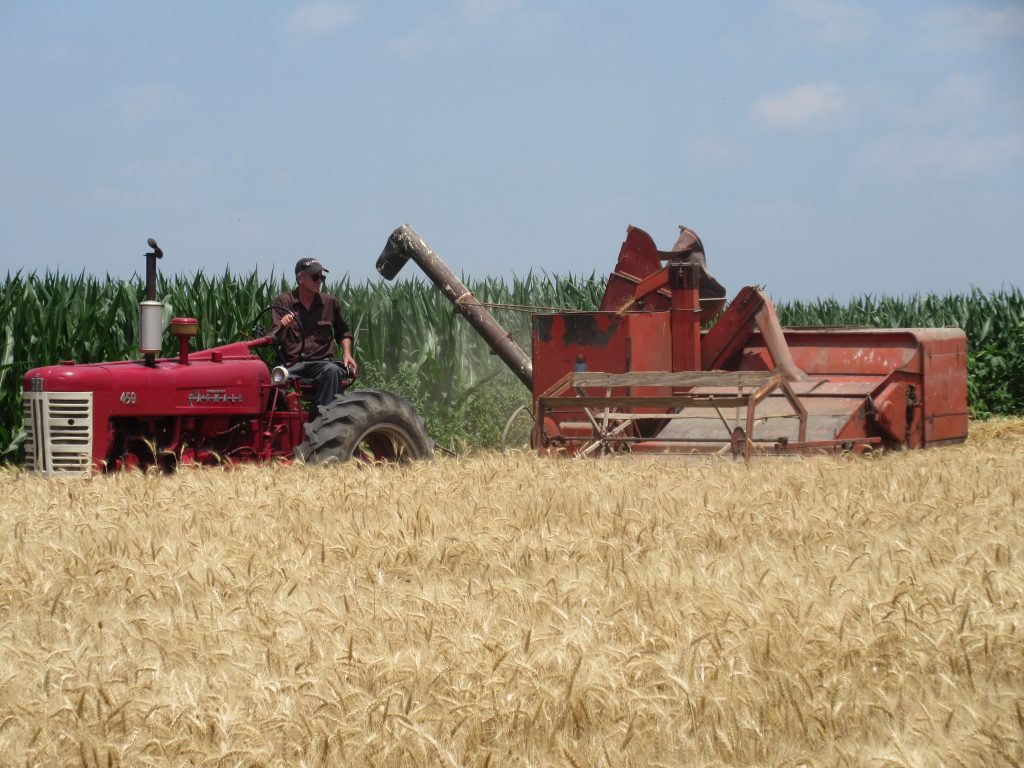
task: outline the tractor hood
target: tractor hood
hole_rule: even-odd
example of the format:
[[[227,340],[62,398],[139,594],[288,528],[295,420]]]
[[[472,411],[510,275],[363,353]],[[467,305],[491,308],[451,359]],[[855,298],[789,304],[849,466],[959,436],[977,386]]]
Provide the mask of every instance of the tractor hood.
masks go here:
[[[270,383],[270,375],[265,362],[254,356],[238,357],[216,354],[216,350],[210,350],[192,356],[188,364],[182,364],[176,360],[158,360],[152,365],[137,361],[90,364],[63,364],[32,369],[24,375],[24,393],[91,393],[98,413],[104,411],[107,417],[161,417],[205,413],[219,413],[227,415],[257,414]]]

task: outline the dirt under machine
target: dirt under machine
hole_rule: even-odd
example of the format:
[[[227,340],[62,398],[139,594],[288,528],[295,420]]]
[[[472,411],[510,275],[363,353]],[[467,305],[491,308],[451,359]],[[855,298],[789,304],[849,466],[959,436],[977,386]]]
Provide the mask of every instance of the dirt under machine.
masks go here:
[[[158,358],[163,347],[164,305],[156,299],[156,260],[164,255],[152,238],[146,258],[146,299],[140,303],[140,359],[86,364],[68,361],[27,371],[23,380],[22,408],[25,431],[25,464],[28,471],[52,477],[70,477],[123,468],[157,466],[168,469],[185,464],[211,464],[297,458],[309,462],[358,458],[373,462],[430,457],[433,449],[423,421],[407,401],[390,392],[373,389],[350,391],[313,413],[308,384],[290,374],[288,368],[263,359],[257,352],[275,347],[275,333],[266,334],[259,323],[274,306],[258,311],[252,338],[198,351],[189,351],[190,342],[199,332],[198,319],[184,317],[170,319],[169,331],[178,341],[177,357]]]
[[[754,454],[837,452],[929,447],[963,442],[967,434],[967,336],[957,328],[884,329],[837,327],[782,328],[770,297],[756,287],[745,287],[726,305],[726,291],[708,272],[703,243],[693,231],[683,227],[673,248],[660,252],[649,234],[630,226],[598,311],[539,313],[532,315],[532,356],[527,356],[417,233],[406,224],[392,233],[376,265],[386,279],[393,279],[406,262],[413,259],[532,392],[534,423],[532,442],[539,451],[572,455],[725,453],[749,459]]]

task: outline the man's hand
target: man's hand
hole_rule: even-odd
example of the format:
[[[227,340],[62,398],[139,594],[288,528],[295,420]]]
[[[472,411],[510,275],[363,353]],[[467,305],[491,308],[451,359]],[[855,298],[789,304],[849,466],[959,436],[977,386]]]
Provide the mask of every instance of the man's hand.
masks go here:
[[[357,373],[358,366],[352,353],[352,338],[344,338],[341,340],[342,352],[342,358],[344,365],[348,366],[354,375]]]
[[[291,312],[282,316],[279,324],[282,328],[286,328],[294,323],[297,317],[296,313]]]
[[[343,354],[343,362],[352,372],[354,376],[357,372],[357,364],[354,358],[350,353]]]

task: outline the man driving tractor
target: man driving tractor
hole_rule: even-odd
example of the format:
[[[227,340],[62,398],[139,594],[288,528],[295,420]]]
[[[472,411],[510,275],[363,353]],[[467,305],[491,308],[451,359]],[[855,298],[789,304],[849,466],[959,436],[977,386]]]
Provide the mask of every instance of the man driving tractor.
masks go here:
[[[316,405],[320,407],[330,404],[342,390],[342,381],[355,375],[358,366],[353,355],[353,336],[341,313],[339,301],[333,296],[321,291],[327,271],[317,259],[308,257],[299,260],[295,266],[297,286],[295,290],[283,293],[274,300],[272,336],[276,334],[289,375],[310,381],[314,385]],[[337,356],[339,344],[342,352],[340,365]]]

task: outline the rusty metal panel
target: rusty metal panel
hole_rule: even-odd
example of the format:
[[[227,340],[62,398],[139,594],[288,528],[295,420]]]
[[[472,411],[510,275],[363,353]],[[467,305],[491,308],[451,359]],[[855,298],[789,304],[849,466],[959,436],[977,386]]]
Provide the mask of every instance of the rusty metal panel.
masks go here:
[[[921,353],[923,364],[923,410],[924,444],[962,442],[966,439],[968,422],[968,405],[966,369],[967,349],[966,335],[959,329],[930,329],[930,333],[922,334]]]
[[[581,313],[533,315],[532,322],[533,393],[536,398],[566,374],[578,369],[614,373],[627,373],[628,323],[626,317],[606,312]]]
[[[902,331],[860,329],[856,330],[823,329],[814,331],[786,331],[786,340],[798,365],[809,374],[816,375],[843,374],[868,375],[886,375],[895,370],[920,370],[914,361],[918,351],[918,340],[912,332]]]
[[[730,362],[745,346],[754,330],[754,317],[761,304],[756,289],[748,286],[742,289],[712,328],[705,333],[702,340],[702,367],[706,369],[725,368]]]
[[[538,396],[564,375],[575,370],[583,370],[610,373],[624,373],[632,371],[671,371],[671,348],[670,312],[630,313],[619,316],[613,312],[533,315],[532,346],[534,373],[534,395]]]
[[[650,235],[642,229],[631,226],[627,230],[627,235],[621,247],[615,271],[610,275],[605,294],[600,307],[601,311],[617,311],[632,301],[636,285],[645,278],[662,269],[656,245]],[[646,303],[647,309],[666,310],[671,307],[671,296],[667,290],[662,290],[648,297]]]
[[[630,313],[625,316],[628,330],[628,358],[627,372],[672,371],[672,351],[670,317],[670,312],[645,312],[643,313]],[[653,395],[657,393],[658,388],[643,388],[642,393]],[[667,393],[671,388],[665,388]]]

